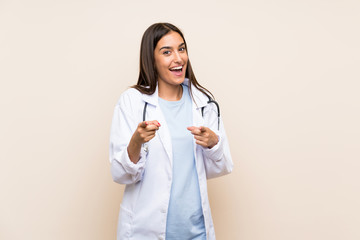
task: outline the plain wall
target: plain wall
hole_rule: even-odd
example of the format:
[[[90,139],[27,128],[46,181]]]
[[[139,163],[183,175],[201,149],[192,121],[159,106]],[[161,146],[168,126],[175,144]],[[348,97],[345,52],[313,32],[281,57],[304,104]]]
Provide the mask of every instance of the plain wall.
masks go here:
[[[161,21],[172,22],[183,30],[188,44],[189,55],[198,80],[213,92],[220,105],[228,135],[234,163],[233,174],[208,181],[209,194],[217,239],[264,240],[360,240],[360,96],[360,44],[360,2],[347,0],[249,1],[130,1],[76,0],[50,1],[0,0],[0,104],[1,108],[0,141],[0,239],[9,240],[27,239],[42,240],[115,239],[118,212],[124,187],[112,182],[108,157],[109,132],[114,106],[121,93],[137,81],[139,49],[142,34],[150,24]]]

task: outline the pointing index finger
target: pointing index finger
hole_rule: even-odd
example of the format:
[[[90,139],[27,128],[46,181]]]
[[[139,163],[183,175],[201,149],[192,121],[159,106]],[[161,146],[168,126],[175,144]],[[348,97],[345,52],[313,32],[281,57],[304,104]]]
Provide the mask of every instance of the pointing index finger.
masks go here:
[[[147,124],[148,125],[146,121],[142,121],[144,122],[141,122],[139,126],[142,128],[146,128]]]
[[[198,135],[202,132],[201,131],[199,127],[192,126],[187,128],[193,135]]]
[[[201,126],[200,128],[199,128],[201,132],[205,132],[206,131],[206,127]]]

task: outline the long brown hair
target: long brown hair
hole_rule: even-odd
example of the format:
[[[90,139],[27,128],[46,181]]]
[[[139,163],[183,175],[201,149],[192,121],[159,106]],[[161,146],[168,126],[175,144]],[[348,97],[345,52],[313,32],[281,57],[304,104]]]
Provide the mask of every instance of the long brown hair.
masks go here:
[[[140,52],[140,67],[139,76],[137,84],[133,86],[136,89],[145,94],[150,95],[154,93],[156,88],[158,78],[158,74],[156,70],[154,56],[154,51],[157,44],[161,38],[167,34],[172,31],[177,32],[181,36],[184,41],[187,50],[187,45],[184,37],[181,31],[175,26],[169,23],[155,23],[148,28],[144,33],[142,38]],[[194,86],[200,91],[210,98],[214,96],[205,88],[199,84],[191,67],[190,60],[188,60],[185,75],[185,77],[189,79],[189,89],[192,96],[191,87]]]

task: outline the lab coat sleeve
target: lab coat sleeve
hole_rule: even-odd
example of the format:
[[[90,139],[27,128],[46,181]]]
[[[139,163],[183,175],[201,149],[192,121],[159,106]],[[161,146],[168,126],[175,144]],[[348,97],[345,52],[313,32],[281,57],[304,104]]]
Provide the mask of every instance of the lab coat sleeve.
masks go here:
[[[231,173],[233,167],[233,163],[227,138],[224,126],[220,117],[220,126],[218,131],[217,111],[213,108],[211,109],[210,120],[208,126],[217,135],[219,140],[217,144],[211,149],[203,147],[203,152],[204,162],[206,174],[207,179],[213,178],[225,175]]]
[[[131,184],[140,181],[143,175],[145,169],[146,155],[145,149],[141,148],[140,159],[135,165],[130,159],[127,150],[128,145],[131,138],[138,125],[139,122],[135,120],[134,113],[136,113],[135,109],[139,109],[131,98],[132,98],[131,94],[123,94],[115,108],[111,127],[110,140],[110,152],[109,152],[111,167],[111,173],[114,181],[121,184]]]

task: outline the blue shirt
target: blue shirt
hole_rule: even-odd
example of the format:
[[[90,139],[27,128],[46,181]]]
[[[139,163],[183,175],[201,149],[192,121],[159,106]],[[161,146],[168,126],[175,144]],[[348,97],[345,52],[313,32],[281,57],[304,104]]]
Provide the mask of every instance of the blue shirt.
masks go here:
[[[195,164],[193,136],[186,128],[192,125],[192,100],[187,86],[182,84],[183,92],[181,100],[177,101],[167,101],[159,98],[159,105],[164,115],[170,132],[172,144],[173,156],[173,168],[172,185],[166,225],[166,240],[178,239],[180,240],[189,239],[206,240],[206,234],[202,209],[198,178]]]

